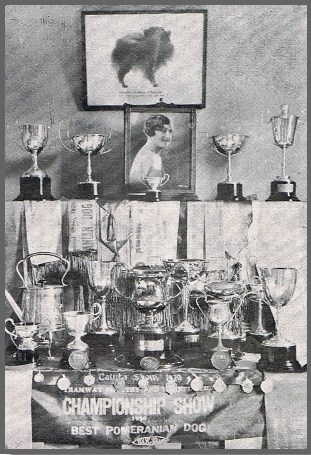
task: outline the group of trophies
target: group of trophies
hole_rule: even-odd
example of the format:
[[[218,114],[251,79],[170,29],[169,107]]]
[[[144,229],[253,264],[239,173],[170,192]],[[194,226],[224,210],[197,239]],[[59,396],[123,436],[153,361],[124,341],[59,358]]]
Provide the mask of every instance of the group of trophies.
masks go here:
[[[33,166],[20,177],[20,193],[16,200],[53,200],[54,198],[51,193],[51,179],[38,166],[38,156],[47,143],[49,127],[41,124],[27,125],[22,126],[22,140],[26,149],[32,153]],[[281,148],[283,152],[282,169],[281,175],[271,182],[271,194],[267,201],[299,201],[296,195],[296,183],[286,174],[285,163],[286,149],[293,144],[298,118],[299,117],[289,114],[289,105],[283,104],[279,115],[271,118],[274,144]],[[69,137],[73,146],[73,150],[65,145],[59,133],[60,139],[64,147],[70,151],[75,151],[87,157],[87,180],[78,183],[77,197],[84,199],[98,199],[100,182],[92,179],[91,156],[110,152],[110,150],[105,150],[105,146],[111,135],[99,134],[82,134]],[[243,196],[242,183],[232,182],[232,156],[238,153],[244,145],[248,136],[241,134],[213,135],[213,140],[216,151],[228,159],[227,174],[226,180],[217,185],[217,195],[216,200],[231,201],[244,201],[248,199]],[[169,178],[169,174],[163,176],[148,178],[144,176],[140,177],[145,192],[140,194],[149,201],[159,201],[161,197],[161,191],[159,187],[164,185]]]
[[[90,353],[89,345],[82,338],[96,336],[98,347],[111,347],[120,333],[120,327],[110,328],[106,310],[107,300],[113,293],[116,306],[121,299],[127,302],[133,310],[139,313],[138,323],[134,327],[123,354],[113,354],[113,361],[125,368],[136,368],[146,370],[184,366],[184,360],[174,352],[177,345],[171,342],[178,337],[187,348],[200,344],[203,327],[195,327],[189,316],[189,306],[199,306],[208,324],[209,345],[203,345],[203,354],[197,366],[220,370],[230,369],[243,354],[239,352],[243,321],[237,316],[247,301],[253,305],[257,319],[255,331],[248,329],[245,336],[256,340],[260,346],[261,358],[258,364],[258,370],[281,372],[294,372],[302,369],[296,359],[296,345],[281,337],[278,330],[278,311],[292,299],[296,283],[297,270],[293,268],[257,268],[255,260],[249,259],[247,267],[248,280],[243,281],[238,273],[228,276],[228,271],[221,269],[209,270],[209,260],[194,259],[166,260],[159,266],[136,266],[129,269],[124,263],[92,260],[87,263],[88,281],[96,296],[88,311],[65,311],[63,302],[64,279],[70,267],[69,261],[55,254],[39,252],[29,255],[17,263],[16,270],[23,282],[22,307],[18,315],[21,322],[17,323],[11,318],[5,320],[5,328],[16,348],[13,355],[17,363],[39,363],[38,347],[43,334],[48,334],[50,357],[55,333],[64,331],[74,338],[62,350],[59,367],[80,370],[96,367],[96,362]],[[25,265],[36,254],[55,256],[65,263],[65,269],[59,285],[46,284],[43,280],[31,285],[26,283]],[[267,332],[263,327],[262,312],[262,301],[276,310],[275,323],[275,334]],[[163,314],[176,301],[180,302],[181,322],[174,325],[164,321]],[[24,275],[19,269],[24,264]]]

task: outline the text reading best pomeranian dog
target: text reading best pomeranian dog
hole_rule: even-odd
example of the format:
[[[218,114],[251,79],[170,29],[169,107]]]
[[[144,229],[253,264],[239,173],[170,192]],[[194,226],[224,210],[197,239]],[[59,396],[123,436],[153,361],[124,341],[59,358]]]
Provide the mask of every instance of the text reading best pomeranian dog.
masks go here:
[[[170,39],[171,32],[161,27],[151,27],[140,33],[131,33],[117,40],[116,44],[111,57],[117,72],[118,79],[124,88],[128,86],[124,82],[125,75],[133,69],[138,69],[142,71],[144,75],[155,88],[157,85],[155,78],[155,74],[157,70],[171,59],[174,51],[174,47]]]

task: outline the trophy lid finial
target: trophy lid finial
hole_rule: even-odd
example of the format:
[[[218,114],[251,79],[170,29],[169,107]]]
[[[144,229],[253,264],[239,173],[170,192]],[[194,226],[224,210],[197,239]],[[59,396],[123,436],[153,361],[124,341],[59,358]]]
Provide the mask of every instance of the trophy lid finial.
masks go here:
[[[287,104],[282,104],[281,107],[281,112],[282,110],[281,115],[283,117],[287,117],[289,114],[289,105]]]

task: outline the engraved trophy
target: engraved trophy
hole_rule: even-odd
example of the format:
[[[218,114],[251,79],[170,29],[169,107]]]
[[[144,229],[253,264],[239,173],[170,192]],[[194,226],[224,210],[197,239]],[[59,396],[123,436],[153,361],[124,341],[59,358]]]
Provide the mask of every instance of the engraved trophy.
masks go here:
[[[17,350],[13,357],[15,357],[17,364],[38,363],[38,352],[37,348],[38,346],[35,340],[34,341],[34,337],[38,332],[38,326],[34,324],[16,323],[10,318],[5,319],[5,332],[9,334],[12,341]],[[12,331],[9,330],[7,326],[9,322],[13,327]]]
[[[213,141],[217,152],[222,155],[226,156],[228,159],[227,173],[227,177],[224,182],[218,183],[217,188],[217,195],[216,200],[231,201],[244,201],[243,192],[241,183],[236,183],[232,181],[232,156],[238,153],[242,149],[245,144],[246,140],[248,136],[240,134],[229,134],[225,135],[221,135],[213,136]]]
[[[167,173],[162,176],[150,175],[146,177],[147,176],[140,176],[140,181],[148,188],[146,192],[146,199],[149,201],[153,202],[157,202],[161,200],[161,190],[159,190],[159,186],[160,187],[167,183],[170,177]]]
[[[301,370],[301,366],[296,359],[296,344],[279,335],[279,312],[281,308],[289,303],[293,295],[295,289],[297,278],[297,270],[294,268],[260,268],[260,275],[267,303],[276,310],[275,322],[276,326],[276,335],[268,340],[263,342],[261,346],[261,358],[258,364],[258,369],[275,372],[296,372]]]
[[[86,180],[78,183],[77,197],[80,199],[96,199],[99,197],[98,193],[101,182],[93,180],[92,176],[91,157],[100,154],[110,153],[111,149],[105,150],[106,142],[111,138],[111,133],[107,136],[103,134],[85,134],[75,135],[70,138],[74,148],[74,150],[66,146],[61,137],[60,130],[59,133],[59,137],[64,147],[71,152],[77,152],[87,157],[87,175]]]
[[[146,370],[161,368],[170,368],[183,365],[182,359],[171,351],[171,329],[162,323],[160,316],[164,309],[168,306],[170,299],[177,297],[180,292],[173,296],[173,283],[163,267],[153,268],[148,266],[136,267],[130,270],[123,264],[117,264],[112,272],[113,276],[113,285],[118,294],[129,301],[132,306],[141,314],[143,318],[134,328],[134,352],[130,352],[125,355],[121,355],[116,358],[117,362],[123,365],[128,365],[136,367],[140,367]],[[126,289],[126,295],[122,289]]]
[[[282,149],[283,154],[281,176],[277,176],[275,180],[271,184],[271,193],[267,201],[299,201],[296,195],[296,183],[286,173],[286,149],[293,144],[297,123],[299,117],[289,114],[289,106],[285,104],[281,106],[281,114],[270,119],[272,126],[274,144]]]
[[[106,308],[107,302],[106,300],[107,296],[111,290],[111,271],[115,264],[115,262],[107,261],[89,261],[87,264],[87,269],[89,282],[96,295],[96,300],[92,307],[92,312],[95,316],[92,328],[90,331],[92,338],[96,338],[101,347],[105,348],[106,343],[108,346],[108,350],[114,352],[113,341],[114,336],[119,333],[107,323],[107,313]]]
[[[74,369],[77,370],[89,368],[91,364],[89,356],[89,345],[80,339],[86,334],[86,326],[92,321],[92,314],[78,311],[68,311],[63,313],[63,317],[68,330],[68,334],[74,337],[74,340],[69,343],[64,351],[63,356],[60,362],[61,367]]]
[[[49,127],[47,125],[39,124],[26,124],[22,126],[22,141],[26,150],[31,153],[33,162],[31,167],[26,171],[25,171],[20,179],[20,195],[14,200],[18,201],[27,200],[56,200],[51,194],[51,180],[44,171],[41,170],[38,166],[38,156],[46,145],[47,144]]]

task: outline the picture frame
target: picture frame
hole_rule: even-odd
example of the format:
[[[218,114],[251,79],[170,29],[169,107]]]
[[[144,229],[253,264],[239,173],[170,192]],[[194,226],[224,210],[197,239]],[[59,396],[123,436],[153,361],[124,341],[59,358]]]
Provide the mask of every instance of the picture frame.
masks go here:
[[[162,176],[168,174],[169,178],[160,188],[162,200],[197,200],[195,192],[196,186],[196,110],[192,108],[137,108],[125,108],[125,188],[129,199],[143,200],[148,188],[142,181],[147,175],[157,174],[160,166],[162,170]],[[163,120],[167,123],[166,127],[172,130],[170,138],[168,133],[164,139],[168,143],[160,145],[159,158],[155,157],[149,146],[151,133],[146,127],[154,125],[154,118]]]
[[[162,9],[161,10],[105,11],[82,11],[82,24],[84,40],[84,106],[86,110],[121,109],[128,106],[148,107],[161,102],[177,107],[189,107],[204,108],[206,96],[206,54],[207,32],[207,10],[199,9]]]

